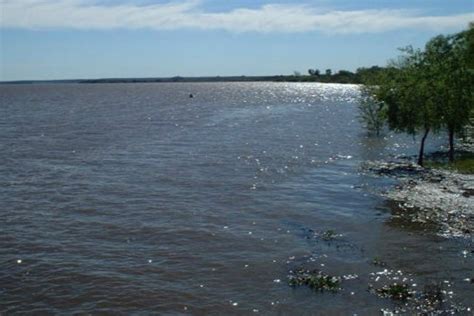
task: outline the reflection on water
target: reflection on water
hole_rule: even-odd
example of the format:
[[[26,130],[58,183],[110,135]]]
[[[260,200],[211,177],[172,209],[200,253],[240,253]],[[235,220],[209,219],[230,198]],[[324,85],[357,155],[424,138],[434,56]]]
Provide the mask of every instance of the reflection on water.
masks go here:
[[[1,105],[0,126],[0,205],[3,211],[0,235],[0,304],[2,312],[66,313],[99,311],[111,313],[145,311],[202,314],[255,313],[356,312],[368,315],[398,304],[369,293],[367,287],[372,273],[381,268],[372,265],[374,256],[411,275],[420,283],[449,280],[455,295],[451,300],[467,305],[473,294],[472,285],[463,281],[473,270],[472,256],[463,257],[466,245],[461,242],[441,239],[428,231],[408,230],[391,217],[391,207],[373,191],[393,184],[394,180],[359,173],[362,161],[388,158],[400,154],[417,154],[414,139],[388,134],[382,139],[369,138],[358,123],[355,103],[358,93],[356,86],[294,83],[181,83],[171,84],[24,85],[0,86]],[[304,288],[291,288],[287,284],[288,271],[300,265],[313,265],[331,275],[358,275],[356,279],[344,280],[338,294],[314,293]],[[333,230],[338,237],[328,242],[314,234]]]

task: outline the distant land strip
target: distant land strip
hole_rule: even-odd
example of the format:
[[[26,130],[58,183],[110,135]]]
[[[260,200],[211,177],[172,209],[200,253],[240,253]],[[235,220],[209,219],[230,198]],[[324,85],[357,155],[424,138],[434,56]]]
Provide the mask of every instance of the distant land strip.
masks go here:
[[[199,77],[180,77],[180,76],[165,78],[115,78],[93,79],[50,80],[29,80],[7,81],[0,81],[0,84],[34,84],[38,83],[47,84],[78,84],[76,83],[85,84],[112,83],[166,83],[181,82],[185,83],[200,82],[311,82],[334,83],[350,83],[357,84],[361,83],[361,79],[356,76],[339,76],[339,74],[332,75],[323,75],[319,76],[301,75],[285,75],[263,76],[221,76]]]

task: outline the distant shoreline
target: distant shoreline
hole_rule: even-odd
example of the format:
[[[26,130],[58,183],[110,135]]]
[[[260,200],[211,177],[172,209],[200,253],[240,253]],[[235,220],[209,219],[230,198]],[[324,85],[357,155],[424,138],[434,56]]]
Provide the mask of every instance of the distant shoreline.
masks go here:
[[[0,81],[0,85],[19,84],[75,84],[120,83],[188,83],[211,82],[309,82],[332,83],[337,83],[358,84],[362,82],[357,78],[338,77],[335,75],[329,75],[313,76],[303,75],[299,76],[293,75],[275,75],[273,76],[225,76],[203,77],[182,77],[158,78],[114,78],[92,79],[79,79],[57,80],[28,80],[6,81]]]

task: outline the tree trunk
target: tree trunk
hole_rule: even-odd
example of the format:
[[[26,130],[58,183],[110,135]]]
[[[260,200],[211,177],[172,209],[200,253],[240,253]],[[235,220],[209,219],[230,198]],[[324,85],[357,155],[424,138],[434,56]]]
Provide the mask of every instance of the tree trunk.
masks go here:
[[[449,150],[448,154],[449,162],[454,162],[454,130],[452,129],[450,129],[448,130],[449,134]]]
[[[419,153],[418,160],[418,164],[421,166],[423,166],[424,150],[425,141],[427,137],[430,130],[430,128],[425,128],[425,131],[421,141]]]

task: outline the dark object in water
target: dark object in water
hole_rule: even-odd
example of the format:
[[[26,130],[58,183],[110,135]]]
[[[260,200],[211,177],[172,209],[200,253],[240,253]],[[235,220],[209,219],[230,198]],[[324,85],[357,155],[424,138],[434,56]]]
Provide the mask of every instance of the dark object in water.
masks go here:
[[[372,260],[372,264],[376,266],[386,267],[387,265],[387,263],[381,260],[377,257],[376,257]]]
[[[194,96],[191,92],[191,94],[189,94],[189,98],[194,98]]]

